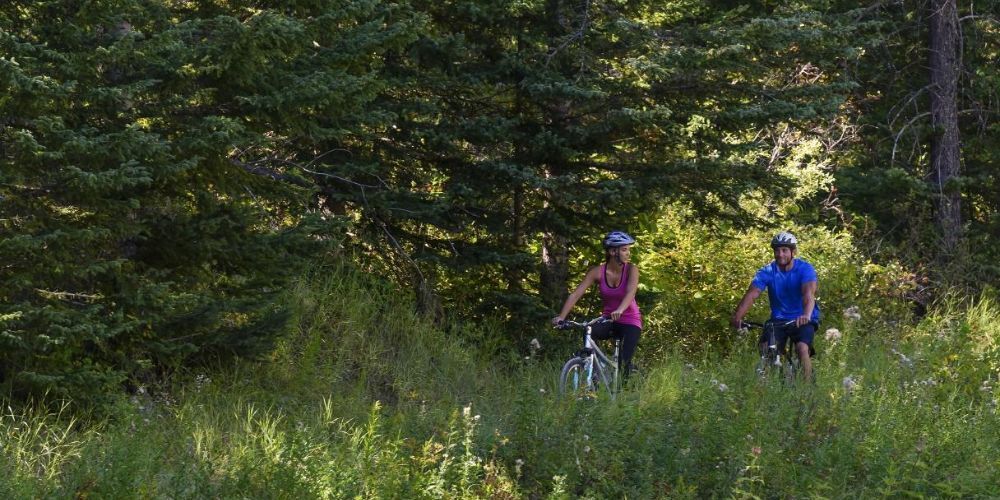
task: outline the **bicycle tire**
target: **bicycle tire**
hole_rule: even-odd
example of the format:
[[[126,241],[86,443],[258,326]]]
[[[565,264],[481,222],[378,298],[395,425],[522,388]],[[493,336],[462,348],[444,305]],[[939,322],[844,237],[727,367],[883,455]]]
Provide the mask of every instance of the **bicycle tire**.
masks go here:
[[[586,359],[581,357],[574,357],[567,361],[563,367],[560,376],[560,381],[559,385],[561,394],[566,395],[583,395],[586,393],[593,392],[594,388],[592,382],[587,381],[587,376],[585,372]]]
[[[771,354],[767,354],[760,357],[755,368],[755,373],[762,379],[768,378],[772,373],[776,372],[780,375],[783,371],[783,363],[776,362],[778,358]]]

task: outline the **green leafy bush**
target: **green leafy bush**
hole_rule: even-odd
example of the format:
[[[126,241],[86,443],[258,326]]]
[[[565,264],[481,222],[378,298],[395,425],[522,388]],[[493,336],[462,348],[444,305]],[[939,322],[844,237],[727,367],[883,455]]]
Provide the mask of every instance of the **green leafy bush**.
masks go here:
[[[641,287],[650,297],[643,310],[648,325],[644,331],[643,346],[658,356],[670,351],[670,346],[677,345],[685,352],[702,352],[713,345],[729,346],[733,340],[728,320],[757,270],[774,259],[769,244],[775,230],[767,229],[738,230],[724,227],[710,227],[693,220],[682,208],[666,211],[653,227],[641,235],[640,264],[642,271]],[[817,297],[824,325],[840,325],[844,309],[857,304],[869,312],[868,304],[894,302],[886,295],[893,270],[866,265],[868,258],[855,249],[849,236],[820,227],[791,225],[787,229],[796,234],[800,242],[798,256],[815,265],[819,279]],[[766,293],[756,303],[747,318],[763,320],[769,316]]]

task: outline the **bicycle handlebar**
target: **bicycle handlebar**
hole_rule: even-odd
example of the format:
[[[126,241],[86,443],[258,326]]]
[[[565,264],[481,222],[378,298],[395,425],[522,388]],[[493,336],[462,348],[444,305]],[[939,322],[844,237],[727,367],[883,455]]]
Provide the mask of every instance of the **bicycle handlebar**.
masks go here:
[[[754,328],[763,328],[765,325],[765,323],[756,322],[748,321],[742,321],[740,326],[747,329]],[[782,322],[775,322],[776,326],[781,326],[783,327],[792,325],[796,323],[795,319]]]
[[[600,316],[598,317],[583,323],[570,320],[563,320],[555,326],[558,329],[584,328],[598,324],[604,323],[610,321],[610,319],[604,316]]]

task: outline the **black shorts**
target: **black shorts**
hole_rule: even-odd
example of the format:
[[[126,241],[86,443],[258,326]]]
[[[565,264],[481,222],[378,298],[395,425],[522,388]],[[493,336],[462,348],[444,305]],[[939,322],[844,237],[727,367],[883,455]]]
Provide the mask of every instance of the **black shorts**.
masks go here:
[[[772,324],[775,338],[775,342],[779,352],[785,352],[785,345],[790,339],[793,347],[795,343],[800,342],[807,344],[809,347],[810,356],[815,355],[815,350],[813,346],[813,341],[816,329],[818,328],[818,322],[810,322],[797,328],[794,324],[788,325],[782,325],[789,320],[777,320],[771,319],[766,322],[759,341],[763,344],[768,342],[769,332]]]

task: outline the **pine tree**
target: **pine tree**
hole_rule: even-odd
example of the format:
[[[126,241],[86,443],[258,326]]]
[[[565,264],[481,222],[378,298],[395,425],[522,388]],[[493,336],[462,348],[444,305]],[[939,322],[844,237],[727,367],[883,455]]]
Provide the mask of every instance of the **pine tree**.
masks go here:
[[[946,53],[930,45],[932,21],[943,20],[940,3],[919,1],[874,5],[861,19],[877,20],[879,28],[855,69],[856,79],[863,83],[851,100],[859,133],[851,155],[839,173],[838,183],[847,210],[860,217],[857,226],[868,230],[886,256],[900,258],[940,281],[995,282],[1000,273],[995,246],[990,243],[998,233],[996,146],[1000,136],[993,124],[998,113],[996,58],[998,54],[997,3],[952,3],[949,18],[952,35],[951,62],[931,60]],[[932,82],[932,66],[956,72]],[[939,162],[941,152],[946,152],[947,166]],[[949,82],[950,88],[943,89],[940,82]]]
[[[771,161],[777,149],[787,156],[788,145],[769,143],[767,131],[791,128],[795,137],[806,137],[835,118],[852,86],[838,66],[854,55],[849,11],[826,13],[808,6],[791,6],[761,15],[762,9],[697,2],[564,2],[553,0],[508,4],[473,1],[453,3],[414,2],[414,8],[430,17],[428,32],[408,50],[387,60],[386,75],[394,81],[383,97],[392,114],[377,142],[361,154],[350,153],[356,162],[373,166],[372,174],[362,179],[368,190],[341,183],[341,192],[367,217],[369,234],[384,237],[383,249],[397,249],[386,268],[399,269],[420,288],[438,291],[449,308],[504,314],[517,321],[539,320],[564,298],[570,276],[599,254],[598,239],[611,228],[636,228],[667,200],[691,204],[701,217],[743,224],[762,222],[739,203],[740,195],[754,190],[779,196],[788,185]]]
[[[95,398],[115,388],[128,376],[143,376],[205,359],[264,353],[284,329],[288,314],[280,300],[281,289],[309,258],[320,252],[339,222],[309,214],[314,187],[297,162],[303,139],[342,137],[367,118],[362,114],[380,86],[373,76],[380,52],[411,39],[409,23],[391,20],[395,7],[367,1],[237,2],[214,4],[131,1],[66,2],[7,2],[0,12],[3,93],[0,97],[0,175],[2,286],[0,294],[0,376],[16,395],[39,392]]]

